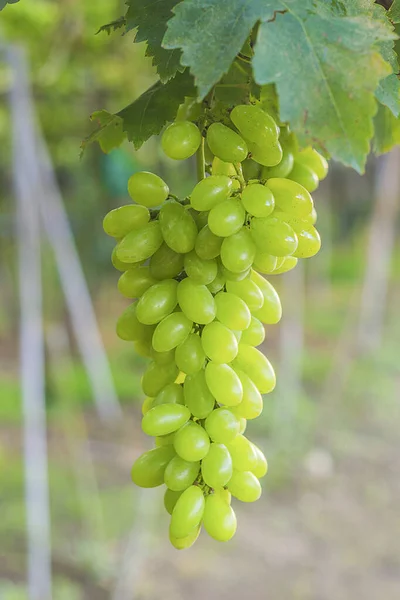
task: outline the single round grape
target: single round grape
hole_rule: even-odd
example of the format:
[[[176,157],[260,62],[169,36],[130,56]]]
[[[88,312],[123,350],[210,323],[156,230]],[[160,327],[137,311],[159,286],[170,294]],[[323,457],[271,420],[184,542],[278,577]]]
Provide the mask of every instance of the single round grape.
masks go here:
[[[293,256],[288,256],[290,257],[285,257],[284,261],[280,267],[275,269],[272,274],[275,275],[284,273],[289,271],[296,267],[298,260],[299,259]]]
[[[257,418],[261,413],[263,409],[263,402],[262,397],[256,386],[246,373],[238,369],[236,372],[242,384],[243,390],[243,398],[241,403],[230,410],[239,418],[243,418],[251,420]]]
[[[313,226],[309,226],[297,234],[299,243],[296,251],[294,254],[295,257],[300,258],[308,258],[313,256],[318,253],[321,247],[321,240],[318,232]]]
[[[196,223],[198,230],[199,231],[207,225],[208,219],[208,211],[204,211],[198,212],[195,209],[191,208],[189,210],[193,217]]]
[[[202,426],[192,421],[190,421],[175,433],[174,446],[175,450],[178,455],[185,460],[192,462],[202,460],[209,450],[210,442],[208,435]]]
[[[237,177],[237,172],[233,164],[228,162],[221,161],[216,155],[212,160],[212,165],[211,169],[212,175],[223,175],[231,177]],[[231,187],[232,192],[241,188],[240,182],[236,179],[232,179],[232,189]]]
[[[298,162],[295,159],[294,165],[292,170],[287,178],[298,183],[302,185],[305,189],[311,193],[317,189],[319,185],[319,180],[317,174],[310,168],[308,166]]]
[[[169,200],[163,204],[160,210],[159,217],[159,221],[163,238],[167,245],[173,250],[178,253],[186,253],[191,251],[194,247],[198,231],[195,221],[189,211],[181,204],[174,200]]]
[[[214,489],[214,493],[217,493],[220,497],[224,499],[225,502],[229,505],[231,505],[231,494],[228,489],[222,488],[221,489],[215,490]]]
[[[262,146],[274,145],[278,138],[276,124],[272,118],[259,107],[254,105],[236,105],[229,116],[234,124],[245,139]]]
[[[229,451],[225,445],[217,443],[212,443],[208,453],[202,461],[201,467],[201,471],[204,482],[211,488],[219,488],[225,486],[229,481],[233,473],[232,460]]]
[[[137,307],[137,303],[133,303],[125,309],[125,310],[119,318],[117,322],[116,329],[117,336],[121,339],[127,341],[144,341],[152,337],[154,328],[144,324],[139,321],[136,314]]]
[[[206,365],[205,374],[207,385],[213,395],[218,403],[228,406],[234,406],[238,404],[242,401],[243,393],[242,385],[239,378],[233,369],[228,364],[217,364],[213,362],[210,362]]]
[[[242,164],[242,169],[245,180],[248,181],[254,179],[260,179],[261,175],[261,166],[256,162],[250,159],[246,159]]]
[[[187,338],[193,326],[193,322],[186,317],[182,312],[175,312],[170,314],[158,323],[152,337],[152,342],[154,349],[158,352],[166,352],[175,348]]]
[[[313,170],[316,174],[319,180],[323,180],[327,176],[329,168],[328,163],[324,157],[314,149],[309,147],[299,152],[296,156],[296,162],[306,166]]]
[[[116,258],[124,263],[134,263],[146,260],[152,256],[159,248],[163,241],[160,225],[157,221],[152,221],[140,229],[136,229],[127,234],[118,244],[116,250]]]
[[[271,274],[276,269],[277,263],[277,257],[270,254],[262,251],[258,247],[253,262],[253,268],[262,273],[267,274]]]
[[[231,442],[239,432],[239,422],[236,416],[228,408],[217,408],[210,413],[205,422],[205,428],[212,441],[225,444]]]
[[[201,342],[200,336],[192,333],[185,340],[185,341],[178,345],[175,352],[175,360],[178,367],[182,372],[192,376],[203,368],[205,360],[205,354]]]
[[[197,102],[197,99],[193,97],[186,97],[184,101],[179,108],[176,116],[174,121],[195,121],[201,116],[202,112],[202,103]]]
[[[196,541],[200,533],[201,529],[201,525],[197,525],[186,537],[177,537],[172,534],[170,530],[169,534],[169,538],[171,543],[175,549],[180,550],[186,549],[192,546]]]
[[[118,260],[117,253],[119,245],[118,243],[113,249],[112,252],[111,257],[111,261],[113,266],[116,270],[124,272],[129,270],[134,269],[141,265],[143,261],[133,262],[124,262],[119,259]]]
[[[252,238],[252,236],[248,228],[242,227],[237,233],[225,238],[221,247],[221,260],[225,268],[234,273],[242,273],[251,267],[256,253],[256,246]]]
[[[195,154],[201,143],[201,134],[197,126],[193,123],[189,121],[176,121],[168,126],[163,133],[161,140],[161,145],[164,152],[169,158],[176,160],[184,160]]]
[[[173,444],[175,432],[171,432],[173,433],[161,436],[156,436],[154,442],[155,440],[155,446],[159,447],[167,445],[171,445]]]
[[[151,351],[151,356],[152,360],[158,364],[164,365],[169,363],[174,362],[175,350],[173,349],[163,352],[159,352],[154,349],[152,346]]]
[[[267,181],[267,186],[273,193],[275,201],[275,206],[282,210],[294,215],[300,216],[300,217],[308,215],[312,210],[313,206],[313,202],[309,192],[304,187],[298,183],[285,178],[272,178]]]
[[[206,496],[203,518],[203,525],[208,534],[214,539],[221,542],[230,540],[236,532],[237,522],[235,514],[232,508],[222,495],[216,493]]]
[[[259,274],[252,269],[251,275],[251,279],[259,288],[264,297],[264,301],[262,307],[256,311],[253,311],[253,315],[262,322],[268,324],[277,324],[280,320],[282,316],[282,308],[279,296],[272,284]]]
[[[206,382],[204,369],[192,375],[188,375],[185,380],[184,385],[184,395],[185,403],[193,416],[200,419],[206,418],[212,411],[215,405],[215,400],[208,387]]]
[[[198,256],[194,249],[184,256],[184,268],[187,274],[194,282],[206,285],[211,283],[216,277],[218,268],[215,259],[204,260]]]
[[[142,411],[142,415],[144,415],[152,408],[153,404],[154,398],[148,397],[146,397],[142,404],[141,411]]]
[[[222,265],[220,260],[219,267],[226,281],[241,281],[244,279],[248,278],[250,274],[250,268],[245,270],[241,272],[235,273],[229,270],[223,265]]]
[[[182,491],[192,485],[196,478],[200,470],[200,462],[189,462],[184,460],[178,456],[175,456],[167,466],[164,475],[164,482],[170,490],[177,491]]]
[[[236,233],[242,228],[245,218],[245,211],[240,201],[235,198],[229,198],[211,209],[208,218],[208,225],[211,232],[220,237],[227,237]]]
[[[150,213],[146,207],[138,205],[126,205],[112,210],[104,217],[103,224],[103,228],[106,234],[116,238],[122,238],[134,229],[138,229],[146,225],[150,218]]]
[[[251,156],[252,160],[264,166],[274,166],[278,165],[281,161],[283,156],[283,151],[278,138],[274,142],[266,144],[259,144],[252,142],[248,142],[249,155]]]
[[[231,478],[228,484],[228,489],[234,497],[243,502],[254,502],[260,498],[262,490],[258,478],[250,471],[236,471],[234,470]]]
[[[152,173],[144,171],[135,173],[128,179],[128,192],[133,201],[140,205],[142,205],[149,208],[161,205],[166,199],[169,193],[169,189],[166,183],[158,176]]]
[[[143,375],[141,383],[144,394],[155,398],[163,388],[170,383],[173,383],[176,379],[179,373],[178,369],[174,363],[170,363],[166,365],[159,365],[153,361],[148,366]]]
[[[177,430],[189,420],[190,416],[190,411],[186,406],[172,403],[168,403],[166,404],[160,404],[150,409],[142,419],[142,429],[147,435],[154,436],[160,436],[169,434]]]
[[[137,303],[137,307],[136,312],[138,320],[143,323],[149,325],[158,323],[175,309],[177,302],[177,291],[178,283],[172,279],[168,279],[155,284],[146,290]]]
[[[279,219],[272,217],[267,218],[253,218],[251,222],[251,234],[256,244],[263,252],[276,256],[286,256],[292,254],[296,250],[298,243],[297,237],[292,227],[285,222]]]
[[[151,340],[138,340],[133,342],[133,347],[136,354],[145,358],[152,358],[151,349]]]
[[[216,312],[217,319],[227,327],[233,330],[245,330],[249,326],[251,318],[251,313],[246,303],[240,298],[234,294],[225,292],[220,292],[215,296]]]
[[[171,534],[178,538],[186,537],[195,527],[199,525],[203,517],[205,502],[204,495],[200,487],[192,485],[184,491],[178,500],[173,510],[171,518],[170,529]]]
[[[235,163],[242,162],[247,156],[248,152],[247,145],[243,138],[231,129],[220,123],[212,123],[207,131],[207,140],[209,147],[213,154],[223,161],[230,163]]]
[[[216,363],[229,363],[236,357],[238,350],[238,344],[235,336],[231,330],[217,320],[204,327],[201,336],[202,345],[206,355],[207,355],[210,360]]]
[[[250,324],[248,328],[242,332],[242,335],[240,341],[245,344],[252,346],[258,346],[264,342],[265,336],[265,329],[261,321],[252,315]]]
[[[267,217],[273,212],[275,204],[273,195],[270,189],[264,185],[258,183],[254,183],[245,187],[242,193],[241,198],[242,203],[247,212],[252,215],[258,217]]]
[[[240,342],[239,347],[239,351],[235,361],[235,368],[237,367],[245,372],[255,384],[262,394],[266,394],[270,392],[275,388],[276,382],[276,377],[272,365],[264,355],[257,349],[249,345]]]
[[[249,471],[257,465],[257,456],[252,444],[243,434],[239,434],[230,442],[226,445],[231,455],[233,467],[236,471]]]
[[[229,197],[232,189],[232,180],[227,175],[213,175],[206,178],[197,183],[192,192],[190,199],[191,206],[198,211],[208,211]]]
[[[164,495],[164,504],[165,508],[170,515],[172,514],[173,509],[182,493],[182,491],[177,492],[172,490],[172,489],[167,488]]]
[[[294,156],[292,152],[284,149],[282,159],[277,165],[270,167],[263,167],[261,175],[261,179],[278,178],[284,178],[288,176],[293,167],[294,160]]]
[[[267,474],[268,470],[268,465],[267,460],[262,451],[253,443],[252,444],[253,448],[255,452],[257,459],[256,465],[250,471],[259,479],[263,477]]]
[[[241,281],[227,281],[226,286],[227,292],[235,295],[242,299],[247,305],[250,311],[259,310],[263,305],[264,301],[264,297],[260,289],[255,282],[250,279],[245,279]]]
[[[178,284],[177,293],[178,303],[183,313],[192,321],[199,324],[207,324],[214,320],[216,313],[216,308],[214,299],[212,295],[205,285],[197,284],[189,278],[185,278]]]
[[[172,279],[181,273],[183,269],[184,259],[183,255],[176,252],[170,248],[167,244],[163,243],[150,259],[149,268],[151,276],[157,280]]]
[[[150,273],[149,267],[144,265],[140,265],[122,273],[118,281],[118,291],[124,296],[128,298],[138,298],[150,287],[156,283],[156,281]]]
[[[212,259],[219,256],[223,238],[218,236],[211,232],[210,228],[206,224],[199,232],[195,244],[195,250],[197,254],[201,259],[206,260]]]
[[[183,405],[184,403],[183,389],[182,386],[176,383],[170,383],[163,388],[157,395],[153,400],[152,405],[153,407],[162,404],[166,404],[170,403]]]
[[[131,472],[132,481],[140,487],[147,488],[156,487],[164,483],[164,473],[166,467],[175,454],[174,447],[169,445],[153,449],[144,453],[137,459],[133,465]]]
[[[309,215],[299,217],[298,215],[294,215],[277,209],[278,210],[274,211],[273,217],[285,222],[289,224],[296,233],[300,232],[306,228],[312,225],[313,216],[311,212]]]
[[[214,280],[207,286],[209,290],[212,294],[216,294],[224,288],[226,282],[226,278],[219,264],[217,274]]]

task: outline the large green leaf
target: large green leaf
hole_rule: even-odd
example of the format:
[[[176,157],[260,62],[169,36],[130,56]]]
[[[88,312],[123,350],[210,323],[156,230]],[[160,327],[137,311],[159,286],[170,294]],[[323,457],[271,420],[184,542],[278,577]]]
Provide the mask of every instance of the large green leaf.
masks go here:
[[[0,0],[0,11],[8,4],[13,4],[18,2],[20,0]]]
[[[172,16],[172,10],[179,0],[127,0],[128,9],[126,16],[126,26],[127,30],[136,28],[137,32],[135,38],[135,42],[147,42],[146,55],[153,57],[153,65],[156,66],[162,82],[166,82],[175,75],[177,71],[184,70],[180,63],[180,59],[181,51],[176,49],[172,50],[168,50],[162,47],[161,43],[165,33],[167,22]]]
[[[261,19],[272,19],[275,11],[282,8],[280,0],[186,0],[176,6],[173,11],[175,15],[168,23],[168,27],[163,42],[164,47],[170,49],[181,48],[183,53],[181,60],[182,64],[189,67],[194,77],[200,98],[204,97],[229,69],[235,57],[240,50],[255,23]]]
[[[388,16],[393,23],[400,23],[400,0],[394,0],[394,1],[390,8],[388,12]]]
[[[336,159],[362,172],[369,150],[370,140],[373,134],[373,118],[377,108],[374,93],[380,80],[390,74],[391,68],[375,48],[378,43],[393,39],[394,35],[385,23],[364,17],[349,17],[310,12],[308,1],[281,1],[287,11],[283,14],[276,14],[274,21],[262,23],[259,29],[253,62],[255,80],[260,84],[275,83],[279,94],[281,120],[289,121],[299,137],[301,144],[313,144],[332,155]]]
[[[98,142],[103,152],[108,153],[115,148],[120,146],[124,140],[126,136],[123,130],[123,122],[121,118],[116,115],[114,115],[105,110],[101,110],[92,114],[90,118],[97,123],[97,127],[88,137],[84,139],[81,145],[81,151],[84,152],[87,146],[96,141]]]
[[[390,110],[385,106],[380,105],[374,120],[375,132],[375,136],[373,142],[373,149],[376,154],[383,154],[391,150],[395,146],[400,144],[400,120],[394,116]]]

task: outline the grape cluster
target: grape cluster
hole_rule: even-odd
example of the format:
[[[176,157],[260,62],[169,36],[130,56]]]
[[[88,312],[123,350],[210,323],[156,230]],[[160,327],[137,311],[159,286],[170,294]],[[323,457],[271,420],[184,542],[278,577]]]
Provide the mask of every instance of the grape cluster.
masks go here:
[[[263,407],[262,395],[273,391],[276,382],[273,367],[258,347],[265,339],[264,325],[277,324],[283,312],[277,291],[261,274],[278,274],[292,269],[299,259],[313,256],[320,249],[320,238],[314,226],[316,215],[309,191],[328,173],[325,159],[311,148],[304,150],[293,149],[293,136],[281,130],[260,104],[237,106],[230,112],[230,123],[212,122],[202,131],[191,121],[177,121],[167,128],[162,137],[162,147],[170,158],[181,160],[193,155],[205,141],[209,158],[208,176],[197,183],[188,199],[181,201],[171,195],[165,182],[154,173],[136,172],[128,181],[128,191],[134,203],[111,211],[104,219],[104,231],[118,240],[111,258],[114,266],[122,272],[117,288],[126,297],[134,300],[117,321],[117,333],[120,338],[134,343],[137,352],[150,359],[141,381],[144,395],[142,430],[155,438],[155,448],[142,454],[132,466],[132,480],[141,487],[166,486],[164,501],[166,510],[171,514],[170,541],[178,549],[190,547],[197,538],[202,525],[212,538],[226,542],[236,532],[236,517],[231,505],[231,495],[244,502],[253,502],[261,496],[260,480],[267,472],[267,461],[261,450],[244,436],[247,420],[259,417]]]

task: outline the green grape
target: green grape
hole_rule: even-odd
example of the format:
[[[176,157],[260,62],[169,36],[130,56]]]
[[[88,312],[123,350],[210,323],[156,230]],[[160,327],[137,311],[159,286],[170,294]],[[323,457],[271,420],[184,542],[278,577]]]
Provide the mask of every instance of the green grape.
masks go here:
[[[258,346],[264,342],[265,336],[265,329],[263,325],[260,320],[253,316],[252,315],[250,324],[248,328],[242,332],[240,342],[247,344],[251,346]]]
[[[177,292],[178,302],[181,309],[188,318],[198,324],[207,324],[214,320],[216,313],[216,308],[214,299],[212,295],[205,285],[197,284],[187,277],[178,284]]]
[[[298,242],[295,232],[287,223],[279,219],[272,217],[267,218],[253,218],[251,222],[251,234],[257,246],[264,252],[276,256],[286,256],[291,254],[296,250]]]
[[[216,294],[224,288],[226,281],[224,274],[220,266],[219,264],[217,274],[214,280],[207,286],[209,290],[212,294]]]
[[[225,292],[220,292],[215,296],[216,312],[217,319],[227,327],[234,330],[245,330],[249,326],[251,318],[251,313],[246,303],[240,298],[234,294]]]
[[[315,225],[317,221],[317,213],[314,206],[311,212],[307,217],[308,224],[313,225]]]
[[[133,174],[128,181],[128,192],[133,201],[140,205],[142,205],[149,208],[161,205],[166,199],[169,193],[169,189],[166,183],[158,176],[152,173],[143,171],[145,172],[138,172]]]
[[[238,369],[236,372],[240,379],[243,389],[243,398],[241,403],[235,407],[232,407],[232,411],[238,418],[253,419],[257,418],[261,413],[263,409],[263,402],[262,397],[256,386],[246,373]]]
[[[232,331],[236,338],[238,342],[240,342],[242,335],[242,331],[232,330]]]
[[[245,211],[240,201],[235,198],[229,198],[216,206],[210,210],[208,218],[208,225],[211,232],[220,237],[228,237],[238,232],[242,228],[245,218]]]
[[[309,147],[299,152],[296,156],[296,162],[306,166],[313,170],[316,174],[319,180],[323,180],[327,176],[329,167],[328,168],[328,163],[324,157],[315,150]]]
[[[288,176],[291,171],[293,167],[294,160],[294,156],[292,152],[284,149],[282,159],[279,164],[271,167],[263,167],[261,175],[261,179],[278,178],[284,178]]]
[[[201,180],[193,189],[190,199],[191,206],[198,211],[208,211],[228,198],[232,189],[232,180],[227,175],[213,175]]]
[[[250,279],[245,279],[241,281],[227,281],[226,286],[227,292],[235,295],[242,299],[247,305],[250,311],[259,310],[263,305],[264,301],[264,297],[260,289],[255,282]]]
[[[184,256],[184,268],[188,276],[196,283],[207,285],[211,283],[215,278],[217,274],[217,262],[213,259],[205,260],[199,257],[196,252],[193,250]]]
[[[214,442],[226,444],[232,441],[239,433],[239,422],[235,415],[229,409],[223,408],[217,408],[210,413],[205,422],[205,428],[212,441]]]
[[[204,369],[192,375],[188,375],[185,380],[184,385],[184,395],[185,403],[193,416],[199,419],[204,419],[213,411],[215,404],[215,400],[208,387],[206,382]]]
[[[128,298],[138,298],[150,287],[157,282],[150,273],[150,270],[148,266],[140,265],[122,273],[118,281],[118,291],[124,296]]]
[[[278,139],[270,144],[259,144],[252,142],[248,141],[249,156],[251,156],[252,160],[258,163],[263,166],[267,166],[270,167],[278,165],[281,161],[283,156],[283,151]]]
[[[230,442],[226,445],[231,455],[233,467],[236,471],[248,471],[255,467],[257,463],[257,456],[251,442],[243,435],[239,434]]]
[[[164,495],[164,505],[167,512],[171,515],[174,507],[175,507],[176,503],[181,495],[182,491],[177,492],[172,490],[172,489],[167,488]]]
[[[243,435],[247,427],[247,421],[244,417],[240,417],[239,420],[239,433]]]
[[[272,366],[266,357],[257,349],[247,344],[241,343],[239,346],[239,351],[234,363],[236,367],[244,371],[256,385],[261,394],[265,394],[269,393],[275,388],[276,382],[275,374]]]
[[[183,255],[176,252],[170,248],[167,244],[163,243],[150,259],[149,266],[150,273],[153,278],[157,280],[172,279],[181,273],[183,269],[184,259]]]
[[[203,518],[203,525],[208,534],[214,539],[221,542],[230,540],[235,535],[237,526],[237,522],[235,514],[231,506],[226,501],[224,497],[217,493],[206,496]]]
[[[210,362],[206,365],[205,374],[207,385],[213,395],[218,403],[228,406],[234,406],[238,404],[242,401],[243,393],[242,385],[239,378],[233,369],[228,364],[218,364]]]
[[[247,157],[248,151],[246,143],[241,136],[221,123],[212,123],[207,131],[207,139],[208,145],[213,154],[223,161],[230,163],[235,163],[242,162]]]
[[[197,102],[197,99],[192,97],[186,97],[184,103],[180,105],[177,114],[175,118],[176,121],[195,121],[201,116],[202,112],[202,104]]]
[[[282,308],[279,296],[274,287],[265,279],[259,274],[252,269],[251,275],[251,279],[259,288],[264,298],[263,306],[258,311],[253,311],[253,315],[262,322],[268,324],[277,324],[280,320],[282,316]]]
[[[175,348],[187,338],[193,326],[193,322],[188,319],[182,312],[175,312],[170,314],[157,324],[152,340],[153,348],[158,352],[167,352]]]
[[[148,366],[143,375],[141,384],[144,394],[155,398],[165,386],[175,381],[179,373],[178,369],[174,363],[170,363],[166,365],[159,365],[153,361]]]
[[[162,404],[166,404],[170,403],[184,405],[184,399],[183,390],[182,386],[176,383],[170,383],[163,388],[157,395],[153,400],[152,407],[157,406]]]
[[[311,193],[317,189],[319,185],[319,180],[315,172],[310,168],[306,165],[299,163],[295,159],[293,168],[287,178],[300,184],[307,190]]]
[[[321,240],[318,232],[313,226],[309,226],[297,234],[299,242],[296,252],[294,254],[295,257],[300,258],[309,258],[317,254],[321,247]]]
[[[167,466],[164,475],[164,482],[170,490],[177,491],[182,491],[191,486],[197,477],[200,470],[200,462],[189,462],[184,460],[178,456],[175,456]]]
[[[142,324],[137,318],[136,312],[137,308],[137,303],[133,303],[125,309],[125,310],[119,318],[116,327],[116,332],[119,338],[126,341],[145,341],[152,336],[154,328],[147,325]]]
[[[142,423],[142,429],[147,435],[154,436],[160,436],[169,434],[177,430],[189,420],[190,416],[190,411],[186,406],[172,403],[165,404],[160,404],[152,408],[143,416]]]
[[[111,211],[104,217],[103,224],[103,229],[107,235],[117,238],[122,238],[134,229],[138,229],[146,225],[150,219],[150,213],[146,207],[138,205],[125,205]]]
[[[242,163],[242,167],[243,175],[246,181],[248,181],[254,179],[259,179],[261,174],[261,166],[257,163],[251,159],[247,159]]]
[[[205,354],[201,342],[200,336],[192,333],[185,339],[185,341],[178,345],[175,352],[175,360],[177,365],[181,372],[191,375],[198,372],[203,368],[205,360]]]
[[[168,279],[155,284],[146,290],[137,303],[137,308],[136,312],[138,320],[145,324],[151,325],[159,322],[173,311],[177,304],[177,291],[178,283],[172,279]]]
[[[176,350],[172,349],[168,351],[163,352],[159,352],[154,349],[152,346],[151,351],[151,358],[158,364],[159,364],[163,365],[168,364],[174,361],[175,351]]]
[[[167,445],[172,445],[174,440],[175,432],[173,432],[173,433],[161,436],[156,436],[155,439],[155,444],[158,448],[159,447]]]
[[[195,250],[197,254],[201,259],[205,260],[209,260],[215,258],[219,256],[223,238],[218,236],[211,232],[210,228],[206,224],[199,232],[195,244]]]
[[[250,214],[256,217],[267,217],[273,212],[275,204],[274,198],[272,192],[264,185],[257,183],[253,183],[244,188],[241,197],[242,203],[246,211]]]
[[[119,243],[116,248],[116,258],[124,263],[134,263],[146,260],[152,256],[159,248],[163,241],[160,225],[157,221],[152,221],[140,229],[134,230],[127,234]]]
[[[135,263],[124,262],[118,259],[117,254],[117,252],[119,245],[118,243],[112,250],[111,259],[112,264],[116,270],[124,272],[129,270],[134,269],[141,265],[141,261],[137,261],[139,262]]]
[[[169,158],[176,160],[184,160],[195,154],[201,143],[201,134],[197,126],[193,123],[189,121],[176,121],[168,126],[163,133],[161,140],[161,145],[164,152]]]
[[[262,273],[267,274],[271,274],[276,269],[277,263],[277,257],[270,254],[262,251],[258,247],[253,262],[253,268]]]
[[[178,253],[186,253],[191,251],[194,247],[198,231],[195,221],[189,211],[181,204],[172,199],[163,204],[160,210],[159,219],[162,235],[167,245],[173,250]]]
[[[244,227],[237,232],[237,233],[225,238],[221,247],[221,260],[225,268],[234,273],[242,273],[252,266],[256,251],[256,246],[252,238],[252,236],[248,228]]]
[[[275,269],[272,274],[274,275],[281,274],[287,272],[291,270],[296,266],[298,262],[298,258],[297,258],[293,256],[289,256],[284,259],[284,261],[280,267]]]
[[[276,124],[272,118],[259,107],[254,105],[237,105],[231,112],[230,117],[232,121],[244,138],[253,143],[258,144],[263,147],[268,146],[272,146],[276,143],[278,136]]]
[[[207,226],[208,218],[208,211],[204,211],[198,212],[194,209],[190,208],[189,210],[193,217],[196,223],[199,232],[203,227]]]
[[[204,482],[211,488],[219,488],[225,486],[229,481],[233,473],[232,460],[229,451],[225,445],[217,443],[212,443],[208,453],[202,461],[201,467],[201,471]]]
[[[280,220],[280,221],[285,222],[290,225],[290,227],[294,230],[296,234],[300,232],[311,225],[312,217],[313,219],[311,212],[309,215],[301,217],[283,211],[279,210],[274,211],[273,217]]]
[[[136,354],[145,358],[152,358],[151,349],[151,340],[138,340],[133,342],[133,347]]]
[[[226,268],[225,266],[221,264],[221,261],[219,261],[219,267],[223,276],[226,281],[241,281],[249,276],[250,272],[250,268],[245,270],[241,272],[235,273],[227,269]]]
[[[231,494],[228,489],[222,488],[221,489],[215,490],[214,489],[214,493],[217,493],[220,497],[224,499],[224,500],[229,506],[231,503]]]
[[[197,525],[186,537],[177,537],[172,534],[170,530],[169,534],[169,538],[171,543],[175,549],[180,550],[186,549],[192,546],[196,541],[200,533],[201,529],[201,525]]]
[[[193,462],[201,460],[205,457],[209,450],[210,442],[208,435],[202,426],[192,421],[189,421],[175,434],[174,447],[177,454],[186,461]]]
[[[228,489],[234,497],[243,502],[254,502],[260,498],[262,490],[258,478],[250,471],[233,471],[233,475],[228,484]]]
[[[203,517],[205,502],[204,495],[200,487],[193,485],[185,490],[177,501],[173,510],[170,525],[170,531],[173,536],[177,538],[182,538],[187,536],[195,527],[199,525]]]
[[[156,487],[164,483],[164,473],[166,467],[175,454],[174,447],[169,445],[153,449],[144,453],[137,459],[133,465],[131,472],[132,481],[140,487],[147,488]]]
[[[213,175],[223,175],[231,177],[237,177],[237,172],[233,164],[229,162],[225,162],[221,160],[215,156],[212,160],[212,166],[211,170]],[[232,186],[231,191],[240,190],[241,186],[240,182],[236,179],[232,179]]]
[[[152,408],[153,404],[154,398],[148,397],[146,397],[142,404],[141,411],[142,411],[142,415],[144,415]]]
[[[259,479],[263,477],[267,474],[268,470],[268,465],[267,460],[262,451],[253,443],[252,444],[253,448],[255,452],[257,459],[256,465],[250,471]]]
[[[206,355],[212,361],[216,363],[229,363],[236,357],[238,350],[238,342],[233,332],[223,324],[217,321],[214,321],[204,327],[201,336],[202,345]]]
[[[300,217],[308,215],[312,210],[313,206],[313,202],[310,194],[303,186],[298,183],[285,178],[272,178],[267,181],[267,186],[273,193],[275,201],[275,206],[281,210]]]

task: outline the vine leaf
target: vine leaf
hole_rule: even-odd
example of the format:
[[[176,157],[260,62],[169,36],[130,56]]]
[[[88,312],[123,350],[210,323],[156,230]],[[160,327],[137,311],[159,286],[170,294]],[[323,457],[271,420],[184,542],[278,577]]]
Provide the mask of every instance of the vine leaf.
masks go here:
[[[394,1],[387,13],[388,18],[394,23],[400,23],[400,0],[394,0]]]
[[[297,134],[301,145],[313,144],[345,164],[363,172],[373,132],[373,118],[377,109],[374,94],[380,80],[389,75],[392,69],[379,53],[376,47],[377,43],[390,41],[395,37],[389,24],[364,17],[348,17],[307,11],[307,0],[298,4],[288,0],[282,3],[288,11],[284,14],[276,14],[275,20],[260,24],[253,63],[255,81],[261,85],[275,83],[278,91],[281,117],[283,121],[288,121]]]
[[[97,122],[98,126],[88,137],[84,139],[81,145],[81,153],[82,155],[88,145],[96,141],[98,142],[103,152],[108,153],[115,148],[120,146],[127,136],[123,130],[123,120],[116,115],[112,114],[105,110],[101,110],[93,113],[90,117],[91,120]]]
[[[386,106],[380,105],[374,120],[375,136],[373,142],[373,149],[376,154],[383,154],[390,151],[394,147],[400,144],[400,120],[393,115],[393,114]]]
[[[18,2],[20,0],[0,0],[0,11],[5,8],[6,5],[9,4],[13,4]]]
[[[122,28],[125,28],[126,24],[126,20],[124,16],[122,16],[117,19],[100,27],[98,31],[97,30],[96,35],[102,32],[106,32],[109,36],[112,32],[114,32]]]
[[[165,33],[167,21],[172,17],[172,10],[179,0],[127,0],[128,9],[126,15],[126,30],[137,29],[135,40],[136,43],[147,41],[146,56],[153,57],[153,64],[156,68],[162,82],[166,82],[171,78],[179,71],[184,71],[180,63],[181,50],[168,50],[162,47],[161,43]]]

